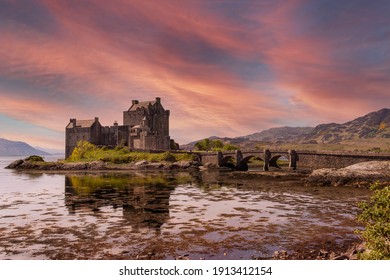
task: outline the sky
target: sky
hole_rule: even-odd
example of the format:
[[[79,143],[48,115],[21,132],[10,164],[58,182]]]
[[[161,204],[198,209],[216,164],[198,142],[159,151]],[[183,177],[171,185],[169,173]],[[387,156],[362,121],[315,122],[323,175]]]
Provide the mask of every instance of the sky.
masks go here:
[[[65,128],[70,118],[87,119],[98,117],[103,125],[112,125],[113,121],[123,122],[123,111],[128,110],[133,99],[144,101],[160,97],[164,108],[170,110],[170,134],[180,145],[214,135],[225,137],[243,136],[273,127],[288,126],[314,126],[321,123],[335,122],[341,123],[390,106],[390,1],[384,0],[280,0],[171,0],[109,0],[0,0],[0,138],[24,141],[34,146],[60,149],[64,148]]]

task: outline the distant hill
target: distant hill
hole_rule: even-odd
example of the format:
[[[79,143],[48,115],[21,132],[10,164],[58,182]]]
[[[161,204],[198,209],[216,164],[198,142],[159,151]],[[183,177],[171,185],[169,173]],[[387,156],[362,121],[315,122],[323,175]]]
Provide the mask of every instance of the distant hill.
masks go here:
[[[356,143],[370,142],[371,144],[390,143],[390,109],[385,108],[378,111],[376,111],[342,124],[332,123],[324,124],[320,124],[315,127],[278,127],[265,130],[248,135],[234,138],[225,138],[213,136],[209,138],[212,140],[219,139],[225,142],[237,145],[244,149],[251,149],[259,145],[264,145],[269,144],[273,145],[290,144],[345,144],[352,145]],[[186,145],[182,145],[181,148],[189,150],[194,149],[195,141]]]
[[[385,108],[378,111],[370,113],[366,115],[342,124],[331,123],[327,124],[321,124],[315,127],[312,131],[305,135],[302,135],[301,142],[311,142],[335,144],[342,143],[346,141],[358,141],[364,139],[380,140],[388,138],[390,141],[390,109]]]
[[[251,141],[257,141],[275,143],[282,143],[295,142],[301,140],[302,136],[311,133],[314,128],[312,127],[290,127],[286,126],[286,127],[271,128],[263,131],[248,135],[243,137]]]
[[[19,156],[40,155],[49,155],[49,153],[36,149],[24,142],[18,141],[13,141],[1,138],[0,139],[0,156]]]

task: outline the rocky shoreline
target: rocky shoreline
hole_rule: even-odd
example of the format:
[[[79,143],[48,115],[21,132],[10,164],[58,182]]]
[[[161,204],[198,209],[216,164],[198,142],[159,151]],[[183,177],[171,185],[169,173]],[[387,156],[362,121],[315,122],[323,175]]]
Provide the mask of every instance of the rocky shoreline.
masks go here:
[[[372,161],[368,162],[364,162],[348,166],[348,167],[338,169],[330,168],[325,168],[314,170],[306,180],[305,184],[309,186],[311,185],[322,186],[343,186],[366,187],[375,182],[377,182],[382,185],[390,185],[390,161]]]

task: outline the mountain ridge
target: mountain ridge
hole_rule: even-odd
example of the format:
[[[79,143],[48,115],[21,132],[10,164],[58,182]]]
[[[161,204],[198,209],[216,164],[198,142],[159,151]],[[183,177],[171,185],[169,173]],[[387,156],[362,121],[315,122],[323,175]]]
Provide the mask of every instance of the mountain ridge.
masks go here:
[[[15,141],[9,140],[2,138],[0,138],[0,156],[19,156],[40,155],[48,155],[50,154],[46,152],[35,148],[24,142],[20,141]]]
[[[340,145],[344,144],[353,145],[353,143],[368,142],[374,142],[370,144],[386,142],[390,146],[390,108],[384,108],[377,111],[371,112],[365,115],[343,123],[331,123],[319,124],[314,127],[292,127],[288,126],[272,128],[244,136],[230,138],[213,136],[211,140],[219,139],[223,141],[241,146],[243,149],[248,148],[253,148],[260,145],[272,144],[276,145],[289,144],[312,144],[317,145],[325,144]],[[184,149],[194,149],[195,141],[181,146]]]
[[[341,124],[333,123],[317,125],[309,134],[303,135],[301,141],[315,141],[318,143],[323,143],[336,144],[345,141],[364,139],[369,139],[390,138],[390,109],[386,108],[373,112],[367,114],[350,121]]]

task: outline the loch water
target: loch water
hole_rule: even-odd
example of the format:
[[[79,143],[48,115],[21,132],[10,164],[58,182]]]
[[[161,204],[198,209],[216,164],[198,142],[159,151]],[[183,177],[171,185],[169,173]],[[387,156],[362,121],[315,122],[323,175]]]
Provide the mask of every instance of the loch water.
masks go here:
[[[357,202],[368,199],[369,189],[339,187],[335,188],[317,187],[305,187],[301,178],[257,176],[255,170],[248,173],[193,171],[183,172],[175,171],[153,172],[130,171],[124,172],[52,173],[22,172],[3,168],[17,158],[1,157],[0,162],[0,259],[174,259],[178,258],[199,259],[271,259],[275,251],[285,251],[289,254],[313,250],[320,245],[344,246],[359,241],[354,231],[360,226],[354,217],[358,211]]]

